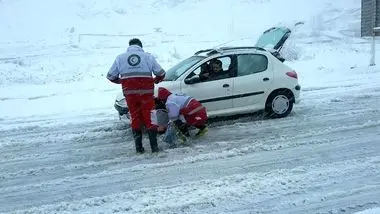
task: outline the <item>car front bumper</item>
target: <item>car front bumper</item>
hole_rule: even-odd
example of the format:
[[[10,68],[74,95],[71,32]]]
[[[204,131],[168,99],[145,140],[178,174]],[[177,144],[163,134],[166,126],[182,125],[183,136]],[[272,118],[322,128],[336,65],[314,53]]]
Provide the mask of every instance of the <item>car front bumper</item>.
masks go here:
[[[128,107],[124,107],[117,104],[117,102],[115,102],[114,107],[118,112],[120,116],[125,115],[127,115],[129,111]]]

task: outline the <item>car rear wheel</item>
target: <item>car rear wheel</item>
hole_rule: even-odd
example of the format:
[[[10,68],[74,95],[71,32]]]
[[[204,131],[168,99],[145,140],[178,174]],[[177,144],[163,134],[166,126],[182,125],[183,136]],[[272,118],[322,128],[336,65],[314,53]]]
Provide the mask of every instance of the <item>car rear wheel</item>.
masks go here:
[[[286,117],[292,111],[294,100],[294,98],[291,92],[287,90],[278,90],[274,92],[268,97],[266,104],[266,111],[267,115],[271,118],[279,118]]]

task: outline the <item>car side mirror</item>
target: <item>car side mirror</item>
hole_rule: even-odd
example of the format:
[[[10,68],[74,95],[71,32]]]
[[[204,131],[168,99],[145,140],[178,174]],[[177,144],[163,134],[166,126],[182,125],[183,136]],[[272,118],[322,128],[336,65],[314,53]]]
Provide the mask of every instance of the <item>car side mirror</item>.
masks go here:
[[[195,84],[201,82],[201,80],[199,76],[193,76],[193,77],[185,79],[184,82],[187,84]]]

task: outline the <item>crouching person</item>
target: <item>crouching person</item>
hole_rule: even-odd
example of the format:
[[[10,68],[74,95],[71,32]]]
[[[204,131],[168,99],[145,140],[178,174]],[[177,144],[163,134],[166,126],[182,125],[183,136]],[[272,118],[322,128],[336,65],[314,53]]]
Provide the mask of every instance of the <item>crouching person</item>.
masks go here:
[[[181,135],[188,137],[190,136],[188,128],[192,126],[199,130],[195,136],[201,136],[207,133],[207,115],[206,108],[198,101],[192,97],[189,96],[173,94],[165,88],[161,87],[158,90],[158,99],[162,102],[164,102],[167,110],[168,110],[169,122],[167,131],[170,131],[174,129],[179,130]]]

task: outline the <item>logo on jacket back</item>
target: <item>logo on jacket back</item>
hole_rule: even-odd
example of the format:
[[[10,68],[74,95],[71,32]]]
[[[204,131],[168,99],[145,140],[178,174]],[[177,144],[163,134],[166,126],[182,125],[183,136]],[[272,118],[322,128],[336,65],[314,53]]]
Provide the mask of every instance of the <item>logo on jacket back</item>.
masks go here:
[[[139,64],[140,64],[141,60],[140,56],[136,55],[137,54],[133,54],[129,56],[128,59],[128,64],[131,66],[135,66]]]

